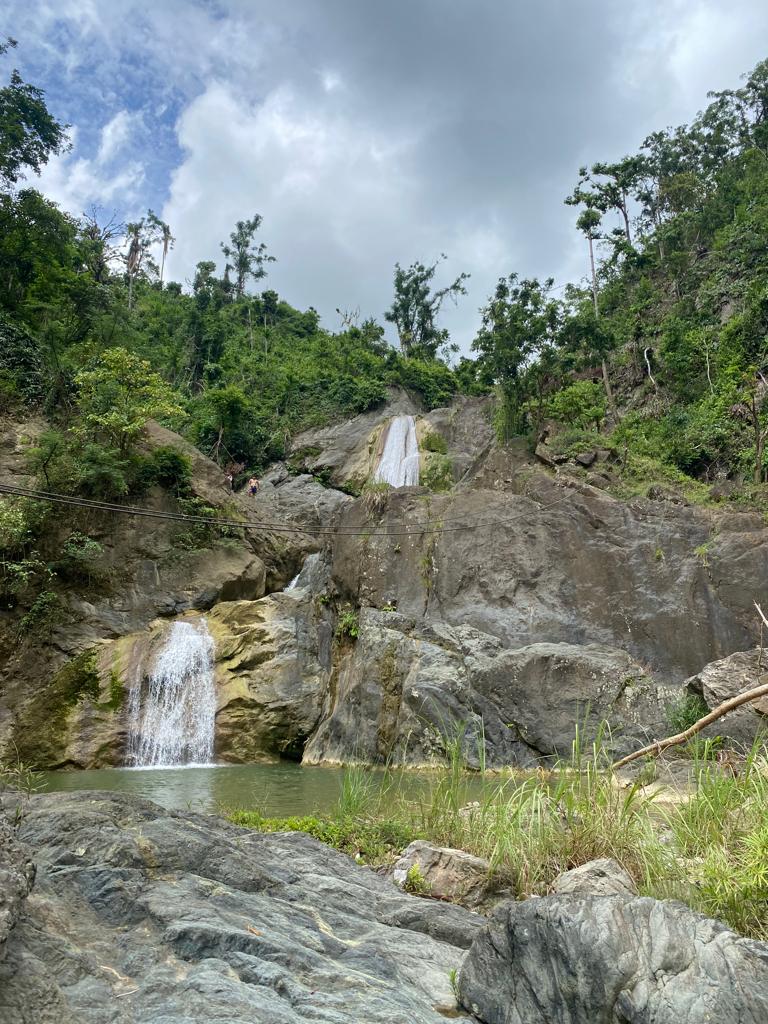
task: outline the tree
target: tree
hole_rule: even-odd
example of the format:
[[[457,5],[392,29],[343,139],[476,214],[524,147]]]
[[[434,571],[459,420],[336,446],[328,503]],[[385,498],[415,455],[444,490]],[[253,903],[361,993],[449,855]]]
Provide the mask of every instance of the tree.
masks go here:
[[[182,416],[182,409],[176,404],[171,388],[151,367],[148,362],[122,348],[113,348],[105,351],[92,368],[80,370],[75,376],[81,420],[81,432],[96,439],[102,437],[124,454],[143,431],[148,418]]]
[[[576,226],[585,236],[588,242],[592,293],[594,312],[594,322],[595,330],[593,334],[596,344],[592,347],[599,353],[603,382],[609,408],[613,417],[617,419],[617,412],[610,382],[606,359],[608,346],[601,343],[608,337],[596,329],[600,317],[599,312],[598,287],[594,251],[594,242],[599,236],[598,231],[601,221],[600,211],[592,206],[588,206],[578,217]],[[583,332],[580,341],[584,340]]]
[[[581,168],[579,174],[579,181],[574,191],[565,201],[567,205],[584,205],[589,209],[598,211],[604,214],[613,209],[621,215],[623,223],[623,233],[627,243],[632,245],[629,211],[629,201],[638,186],[643,174],[643,160],[639,157],[626,157],[615,163],[601,162],[595,163],[589,171],[586,166]]]
[[[554,281],[549,279],[542,283],[535,279],[518,280],[518,275],[514,273],[500,279],[493,294],[482,311],[482,326],[472,345],[473,351],[478,352],[485,376],[497,386],[499,399],[497,430],[501,442],[507,442],[522,430],[524,413],[523,369],[538,353],[554,339],[560,319],[560,305],[548,295]]]
[[[235,272],[234,290],[236,298],[242,298],[249,279],[260,280],[266,276],[265,262],[275,262],[275,257],[267,255],[265,243],[255,244],[254,237],[262,222],[262,217],[257,214],[249,220],[237,222],[235,231],[230,234],[230,244],[221,243],[222,251],[227,260],[227,269]]]
[[[447,297],[456,302],[459,295],[466,295],[464,283],[470,275],[462,272],[452,284],[436,291],[432,291],[432,282],[439,263],[447,258],[443,253],[430,267],[420,262],[415,262],[406,270],[396,263],[394,278],[394,300],[392,306],[384,315],[386,320],[395,325],[403,354],[409,357],[435,359],[440,349],[448,345],[449,337],[448,330],[437,327],[437,320],[442,305]]]
[[[45,103],[43,91],[24,82],[16,69],[11,72],[10,83],[0,90],[0,181],[6,188],[14,185],[22,178],[27,167],[38,175],[51,156],[65,151],[68,145],[67,134],[68,125],[62,124],[51,115]],[[0,56],[17,45],[15,40],[8,38],[5,43],[0,43]]]
[[[125,235],[126,226],[117,221],[115,213],[104,223],[99,223],[99,208],[92,206],[90,212],[83,217],[81,224],[81,234],[83,242],[83,250],[87,266],[97,283],[104,284],[108,280],[110,264],[118,258],[119,247],[115,240]]]
[[[163,221],[150,209],[147,216],[147,222],[158,241],[162,244],[162,251],[159,280],[160,286],[162,288],[164,277],[164,269],[168,251],[173,248],[176,239],[171,233],[169,225]]]
[[[128,309],[132,310],[134,282],[141,273],[143,269],[145,261],[150,262],[153,272],[157,271],[156,266],[149,261],[148,254],[152,246],[157,243],[161,236],[160,228],[161,222],[149,211],[149,215],[136,222],[129,222],[126,226],[126,240],[128,244],[128,249],[124,258],[129,285],[128,302]]]

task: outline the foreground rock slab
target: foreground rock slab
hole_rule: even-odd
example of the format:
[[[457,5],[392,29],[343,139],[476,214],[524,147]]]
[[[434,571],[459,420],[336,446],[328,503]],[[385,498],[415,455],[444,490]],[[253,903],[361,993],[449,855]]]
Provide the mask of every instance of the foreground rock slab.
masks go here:
[[[485,1024],[705,1024],[764,1024],[768,1019],[768,944],[741,938],[721,924],[698,915],[682,904],[645,898],[554,896],[499,906],[485,932],[475,941],[462,969],[459,983],[462,1002]]]
[[[207,816],[166,811],[147,801],[111,793],[42,794],[33,798],[17,835],[37,861],[37,878],[6,942],[7,956],[0,966],[0,1020],[5,1024],[290,1024],[307,1021],[352,1024],[438,1024],[455,1005],[449,980],[483,921],[462,908],[408,896],[371,871],[300,833],[264,835]]]

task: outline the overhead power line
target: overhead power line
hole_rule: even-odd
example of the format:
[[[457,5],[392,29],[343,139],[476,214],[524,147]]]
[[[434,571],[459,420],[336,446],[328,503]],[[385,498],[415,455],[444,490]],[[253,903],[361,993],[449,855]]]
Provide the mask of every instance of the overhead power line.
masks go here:
[[[507,517],[494,519],[482,522],[469,513],[464,517],[457,516],[452,518],[465,518],[474,520],[462,525],[444,527],[439,519],[423,521],[424,525],[411,529],[397,530],[365,529],[340,525],[339,527],[310,527],[286,524],[279,524],[249,519],[212,518],[191,514],[162,511],[139,506],[123,505],[0,483],[0,494],[21,497],[33,500],[97,511],[222,528],[235,528],[274,533],[300,533],[310,536],[354,536],[391,538],[438,533],[448,533],[502,526],[531,516],[529,510]],[[541,513],[562,503],[571,497],[570,491],[552,502],[539,504],[537,512]]]

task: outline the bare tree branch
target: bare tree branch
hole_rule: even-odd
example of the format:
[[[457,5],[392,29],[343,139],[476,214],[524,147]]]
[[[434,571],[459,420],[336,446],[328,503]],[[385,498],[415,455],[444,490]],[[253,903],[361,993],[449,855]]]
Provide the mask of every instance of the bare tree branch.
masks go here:
[[[612,768],[616,770],[644,756],[657,756],[670,747],[683,743],[699,732],[708,725],[741,706],[755,700],[768,695],[768,681],[741,693],[721,704],[686,730],[678,734],[650,744],[613,763]]]

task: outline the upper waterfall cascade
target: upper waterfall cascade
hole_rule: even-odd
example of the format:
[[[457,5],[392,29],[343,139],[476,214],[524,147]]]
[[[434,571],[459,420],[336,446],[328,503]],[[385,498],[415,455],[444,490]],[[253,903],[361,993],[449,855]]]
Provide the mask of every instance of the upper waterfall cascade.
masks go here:
[[[166,640],[158,653],[146,684],[140,672],[131,688],[129,698],[129,763],[135,766],[155,766],[211,763],[213,759],[216,700],[214,677],[214,643],[204,617],[193,621],[177,621],[172,624]]]
[[[385,444],[374,478],[375,482],[386,482],[393,487],[414,486],[419,485],[419,451],[414,418],[411,414],[394,417],[389,426]]]

